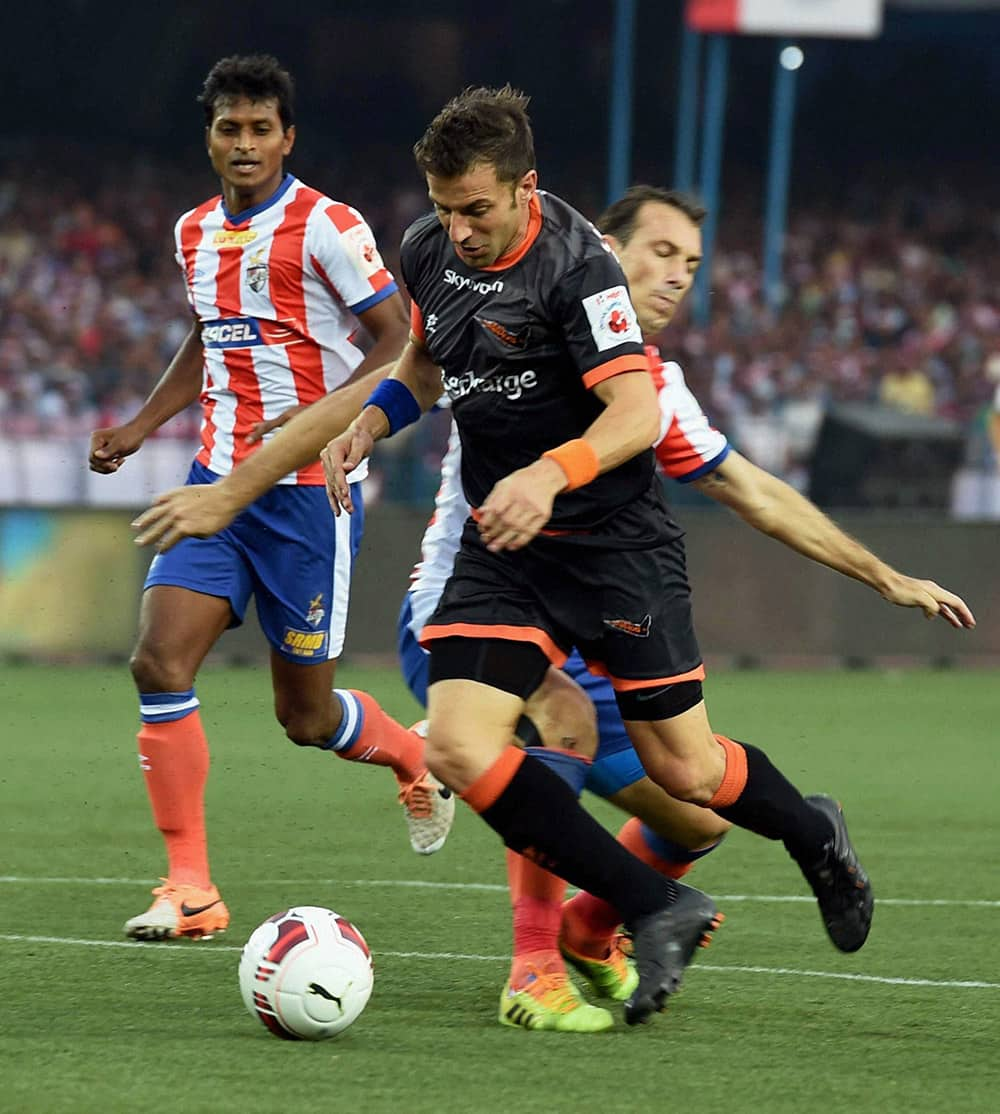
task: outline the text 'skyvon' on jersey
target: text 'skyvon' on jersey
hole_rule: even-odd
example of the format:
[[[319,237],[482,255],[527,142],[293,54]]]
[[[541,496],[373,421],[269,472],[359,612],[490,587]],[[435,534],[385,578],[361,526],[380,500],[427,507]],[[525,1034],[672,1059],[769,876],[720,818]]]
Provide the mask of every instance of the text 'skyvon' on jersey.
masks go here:
[[[648,347],[649,369],[655,385],[660,416],[660,433],[654,448],[657,463],[663,474],[681,483],[689,483],[719,467],[729,454],[731,448],[725,435],[713,427],[686,383],[682,369],[675,361],[663,361],[655,347]],[[411,628],[416,636],[431,616],[452,570],[470,508],[463,495],[459,478],[461,449],[457,433],[453,428],[441,469],[441,483],[435,499],[433,515],[423,535],[420,560],[413,569],[409,591],[414,594],[411,606]]]
[[[408,229],[401,247],[402,274],[414,302],[412,325],[434,362],[442,368],[444,387],[451,401],[462,444],[462,482],[469,504],[479,507],[499,480],[538,459],[545,451],[582,435],[604,408],[591,389],[616,374],[647,370],[642,338],[620,265],[587,219],[552,194],[536,193],[531,200],[528,233],[521,245],[490,268],[476,269],[463,264],[435,214],[420,219]],[[655,472],[651,450],[641,453],[582,488],[556,497],[549,529],[590,531],[649,490]]]
[[[205,359],[201,448],[196,459],[216,474],[226,474],[258,446],[246,444],[246,436],[258,421],[273,419],[292,406],[312,403],[345,382],[359,365],[372,341],[357,317],[396,291],[394,277],[386,270],[369,227],[357,211],[310,188],[288,174],[274,194],[263,203],[236,215],[229,214],[220,195],[181,217],[175,227],[177,259],[183,271],[190,305],[200,324]],[[284,478],[281,483],[323,484],[323,468],[317,463]]]

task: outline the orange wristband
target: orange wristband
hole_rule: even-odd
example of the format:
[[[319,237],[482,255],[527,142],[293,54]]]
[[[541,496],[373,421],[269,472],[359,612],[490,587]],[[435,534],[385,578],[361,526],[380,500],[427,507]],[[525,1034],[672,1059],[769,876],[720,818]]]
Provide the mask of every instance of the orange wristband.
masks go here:
[[[545,458],[552,459],[558,464],[566,475],[568,482],[567,491],[571,491],[590,483],[600,474],[600,462],[597,453],[590,443],[583,439],[574,439],[541,454]]]

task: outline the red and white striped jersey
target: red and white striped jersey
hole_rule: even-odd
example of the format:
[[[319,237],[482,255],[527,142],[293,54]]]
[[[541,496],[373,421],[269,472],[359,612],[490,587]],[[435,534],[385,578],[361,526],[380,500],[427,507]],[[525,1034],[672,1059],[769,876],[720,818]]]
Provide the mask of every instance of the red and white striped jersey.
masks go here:
[[[198,461],[216,474],[226,474],[258,447],[246,445],[246,436],[257,422],[272,419],[294,405],[312,403],[345,382],[362,361],[371,341],[358,316],[396,291],[396,281],[384,265],[371,230],[356,209],[332,200],[287,173],[277,191],[265,202],[231,217],[219,195],[179,218],[175,228],[177,259],[184,275],[190,305],[200,323],[204,356],[203,417]],[[323,468],[317,463],[285,477],[281,483],[323,484]]]
[[[650,369],[656,387],[660,412],[660,433],[654,449],[658,465],[664,474],[682,483],[690,482],[718,467],[731,450],[724,434],[712,427],[697,400],[687,386],[682,369],[675,361],[664,361],[656,347],[646,346]]]
[[[651,374],[656,386],[661,419],[659,438],[654,447],[658,464],[663,473],[680,482],[690,482],[718,467],[730,452],[730,445],[724,434],[712,427],[696,399],[687,386],[682,370],[676,362],[663,361],[656,347],[647,347]],[[458,435],[453,422],[449,445],[442,464],[441,485],[435,499],[434,512],[422,539],[421,556],[411,575],[410,591],[427,594],[412,601],[412,629],[420,630],[429,617],[451,573],[469,508],[462,491],[460,475],[461,451]]]

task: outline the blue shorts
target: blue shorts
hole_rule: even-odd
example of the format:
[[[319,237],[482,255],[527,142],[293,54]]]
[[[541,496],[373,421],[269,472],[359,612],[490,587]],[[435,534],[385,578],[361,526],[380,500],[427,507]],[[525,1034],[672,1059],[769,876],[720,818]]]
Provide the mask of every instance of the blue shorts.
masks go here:
[[[599,739],[597,752],[588,774],[584,787],[597,795],[607,798],[647,775],[624,727],[610,680],[590,673],[579,653],[574,651],[562,669],[587,692],[597,711]],[[403,676],[411,692],[422,705],[426,707],[429,653],[418,644],[417,635],[434,607],[420,598],[424,593],[416,592],[406,594],[400,611],[397,634],[397,648]]]
[[[271,646],[291,661],[309,665],[339,657],[343,647],[352,568],[360,543],[364,521],[360,483],[351,485],[355,512],[334,517],[322,485],[276,485],[239,514],[230,526],[208,539],[186,538],[151,562],[144,586],[169,585],[228,599],[234,615],[230,626],[241,625],[251,594],[255,597],[257,613],[263,631]],[[191,467],[187,484],[209,484],[219,477],[196,461]]]

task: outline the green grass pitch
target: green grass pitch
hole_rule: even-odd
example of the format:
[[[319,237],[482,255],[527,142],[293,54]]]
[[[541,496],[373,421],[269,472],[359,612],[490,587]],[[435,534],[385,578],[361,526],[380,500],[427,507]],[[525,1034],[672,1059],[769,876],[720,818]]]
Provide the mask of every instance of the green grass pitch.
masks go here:
[[[288,745],[271,716],[269,678],[257,670],[206,669],[198,688],[213,755],[207,802],[214,875],[234,915],[228,934],[208,943],[126,944],[122,922],[144,907],[164,863],[135,758],[136,701],[124,668],[6,667],[0,675],[0,773],[2,1002],[0,1006],[0,1108],[11,1113],[182,1110],[187,1114],[297,1110],[403,1114],[726,1110],[740,1114],[983,1112],[1000,1110],[1000,877],[997,867],[996,676],[964,673],[717,674],[706,687],[715,728],[761,745],[805,791],[838,795],[879,899],[870,943],[856,956],[842,956],[829,945],[803,883],[781,848],[737,831],[690,878],[716,896],[728,919],[664,1014],[647,1027],[598,1035],[534,1034],[499,1027],[494,1018],[510,936],[501,847],[487,828],[462,808],[447,848],[428,859],[411,854],[389,771],[354,766]],[[235,983],[239,948],[258,921],[291,904],[326,904],[358,923],[376,955],[375,991],[367,1011],[344,1037],[319,1044],[279,1042],[245,1012]],[[339,681],[372,690],[401,718],[416,718],[416,707],[392,671],[344,667]],[[618,815],[590,799],[601,820],[617,827]]]

